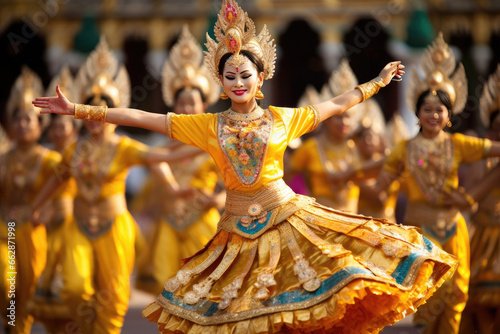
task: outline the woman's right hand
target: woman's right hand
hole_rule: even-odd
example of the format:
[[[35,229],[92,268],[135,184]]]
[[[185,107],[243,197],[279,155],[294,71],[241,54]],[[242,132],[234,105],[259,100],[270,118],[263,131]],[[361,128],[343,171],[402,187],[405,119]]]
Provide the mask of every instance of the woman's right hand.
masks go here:
[[[403,69],[406,67],[400,62],[402,61],[395,61],[387,64],[382,70],[379,75],[382,79],[383,83],[387,86],[395,76],[397,79],[401,79],[405,72]]]
[[[56,88],[57,97],[38,97],[32,102],[35,107],[42,108],[41,114],[52,113],[63,115],[74,115],[75,104],[70,102],[64,95],[60,89],[58,85]]]

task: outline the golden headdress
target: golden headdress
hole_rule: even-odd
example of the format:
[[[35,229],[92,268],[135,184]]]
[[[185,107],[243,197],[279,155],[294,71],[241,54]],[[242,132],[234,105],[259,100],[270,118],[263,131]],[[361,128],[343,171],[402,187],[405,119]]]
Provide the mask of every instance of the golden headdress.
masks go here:
[[[385,126],[385,120],[381,110],[377,102],[373,99],[369,99],[351,108],[347,112],[350,114],[354,132],[362,126],[371,128],[378,133],[383,133]],[[350,91],[354,89],[358,85],[358,81],[347,59],[343,58],[337,68],[332,73],[326,85],[324,86],[320,95],[323,101]]]
[[[165,62],[162,73],[162,92],[165,103],[169,106],[175,105],[175,95],[180,88],[195,87],[201,90],[205,96],[208,104],[212,104],[218,101],[219,97],[219,88],[210,75],[205,65],[202,64],[203,58],[203,52],[201,47],[190,32],[186,24],[184,25],[178,42],[172,48],[168,60]]]
[[[102,36],[95,50],[91,52],[87,59],[78,71],[76,79],[76,85],[78,94],[76,99],[78,103],[85,103],[91,97],[100,100],[104,95],[113,101],[115,107],[128,107],[130,103],[130,83],[128,74],[124,66],[118,64],[118,61],[109,48],[104,38]]]
[[[64,65],[58,75],[53,78],[49,84],[48,88],[46,91],[46,96],[55,96],[56,92],[56,86],[58,86],[63,94],[71,101],[75,101],[77,98],[75,83],[75,81],[68,66]],[[78,119],[73,119],[73,124],[77,129],[81,127],[82,121]]]
[[[467,100],[467,81],[464,68],[462,64],[457,62],[452,51],[444,40],[441,31],[438,36],[426,50],[421,63],[423,72],[425,77],[421,78],[415,68],[409,84],[406,97],[408,108],[415,111],[417,101],[419,96],[428,89],[434,92],[440,90],[448,93],[452,107],[452,112],[456,115],[462,111]]]
[[[32,70],[25,66],[22,66],[21,73],[16,80],[12,88],[7,103],[6,110],[7,119],[10,123],[14,115],[15,109],[24,110],[36,113],[40,119],[42,129],[48,125],[49,119],[48,115],[40,115],[40,109],[33,106],[32,102],[36,97],[43,96],[44,91],[42,82],[38,75],[33,72]]]
[[[500,109],[500,63],[495,72],[489,77],[487,82],[484,86],[482,95],[480,101],[480,114],[483,124],[487,129],[490,125],[490,117],[493,112]]]
[[[256,29],[254,23],[248,16],[248,14],[241,9],[234,0],[223,0],[222,6],[214,30],[216,41],[211,38],[207,32],[207,42],[205,45],[208,51],[205,51],[205,63],[217,82],[220,83],[218,67],[221,59],[225,54],[229,53],[233,54],[228,61],[231,65],[238,66],[242,64],[246,58],[240,54],[240,50],[246,50],[251,52],[257,56],[262,62],[264,66],[264,79],[271,79],[274,73],[276,56],[276,47],[265,25],[260,34],[256,36]]]

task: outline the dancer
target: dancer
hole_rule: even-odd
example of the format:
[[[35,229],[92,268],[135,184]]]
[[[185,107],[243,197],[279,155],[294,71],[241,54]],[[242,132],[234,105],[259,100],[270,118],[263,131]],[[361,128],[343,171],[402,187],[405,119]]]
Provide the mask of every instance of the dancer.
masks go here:
[[[36,320],[42,322],[48,333],[59,333],[65,331],[66,323],[71,319],[70,311],[63,302],[60,294],[62,286],[62,260],[64,245],[65,230],[71,222],[73,213],[73,201],[77,191],[77,186],[74,179],[70,178],[60,185],[57,193],[53,195],[52,216],[50,222],[46,224],[47,234],[47,259],[45,267],[37,283],[36,292],[28,304],[28,310],[34,316]],[[52,115],[51,121],[47,131],[50,140],[55,150],[62,154],[76,139],[81,126],[81,121],[72,119],[58,115]],[[74,81],[68,67],[64,66],[59,75],[53,78],[45,93],[52,94],[58,84],[62,91],[68,96],[75,97],[74,86]]]
[[[38,215],[38,208],[55,193],[62,180],[72,177],[76,180],[78,191],[74,200],[73,218],[65,232],[65,245],[62,266],[63,285],[62,296],[69,309],[77,311],[72,313],[74,319],[84,333],[120,333],[127,310],[130,291],[130,276],[134,265],[135,255],[135,246],[138,229],[136,222],[127,210],[125,198],[125,180],[129,167],[138,164],[147,164],[164,160],[171,156],[167,150],[153,151],[143,144],[124,136],[118,136],[115,132],[116,125],[110,124],[100,124],[86,119],[84,123],[88,135],[82,136],[64,152],[62,163],[57,167],[60,174],[49,179],[33,204],[33,216],[35,220]],[[124,66],[120,66],[103,37],[97,47],[89,56],[79,71],[76,78],[78,90],[79,100],[94,105],[101,111],[108,106],[127,107],[130,100],[130,86],[127,72]],[[189,154],[183,153],[180,157],[189,157]]]
[[[154,220],[153,234],[151,233],[146,251],[138,257],[136,286],[140,289],[157,295],[162,292],[164,283],[180,269],[181,260],[193,255],[207,243],[216,231],[220,215],[218,209],[224,206],[225,192],[215,191],[219,180],[217,167],[211,157],[206,153],[168,165],[164,163],[151,166],[155,178],[148,183],[149,191],[140,195],[146,197],[139,200],[147,203]],[[174,109],[175,114],[203,114],[209,105],[215,103],[219,97],[219,89],[202,63],[203,53],[201,48],[186,26],[184,26],[178,42],[172,47],[169,57],[164,66],[162,78],[163,97],[166,104]],[[172,152],[181,152],[191,148],[187,145],[180,145],[171,139],[165,147],[171,147]],[[173,176],[178,183],[179,192],[174,193],[165,186],[164,182],[170,183]],[[170,166],[174,176],[163,173]]]
[[[310,193],[320,204],[341,210],[357,213],[358,208],[359,188],[353,181],[357,170],[361,169],[361,160],[359,152],[352,138],[356,124],[356,114],[360,111],[358,105],[348,111],[328,118],[322,125],[319,133],[307,140],[297,149],[293,153],[290,160],[291,170],[286,179],[291,179],[297,174],[303,174]],[[323,98],[322,101],[352,90],[357,85],[357,81],[346,59],[343,59],[338,67],[332,74],[328,83],[323,88],[317,99]]]
[[[6,333],[30,333],[34,319],[27,311],[27,303],[35,291],[35,285],[45,266],[47,252],[46,231],[45,225],[38,225],[31,221],[29,215],[31,205],[42,188],[45,181],[54,171],[61,159],[60,154],[39,145],[38,141],[50,118],[45,115],[40,115],[38,110],[31,105],[30,100],[43,92],[43,86],[40,78],[27,67],[23,67],[22,72],[13,85],[7,105],[8,132],[12,134],[12,144],[9,150],[0,157],[0,268],[1,272],[0,291],[0,303],[3,325]],[[50,220],[51,204],[49,201],[42,212],[45,219]]]
[[[478,162],[468,170],[467,181],[471,186],[466,188],[468,193],[477,201],[477,211],[472,214],[470,231],[471,259],[470,296],[464,312],[464,318],[460,329],[460,333],[470,333],[476,331],[480,333],[491,334],[500,332],[500,292],[499,288],[500,278],[500,179],[492,181],[483,181],[486,175],[494,169],[500,170],[499,157],[491,157]],[[500,64],[497,69],[489,78],[484,87],[480,102],[480,113],[482,121],[487,129],[486,138],[500,142],[500,115],[499,110],[500,84]],[[488,189],[482,199],[478,198],[477,193],[482,190],[486,185]]]
[[[412,312],[421,304],[452,274],[456,264],[455,259],[436,247],[414,229],[339,211],[319,205],[311,198],[294,194],[282,180],[283,172],[282,157],[288,142],[316,128],[320,122],[365,100],[391,81],[393,76],[405,73],[400,62],[389,63],[376,79],[321,104],[302,108],[260,108],[254,99],[262,97],[261,87],[264,79],[271,78],[274,70],[275,48],[266,28],[256,37],[254,24],[237,4],[231,1],[224,1],[215,29],[217,41],[208,38],[206,60],[210,70],[224,88],[222,95],[231,98],[231,109],[217,114],[185,115],[158,115],[137,110],[121,108],[98,108],[70,103],[58,89],[59,98],[38,97],[34,102],[35,106],[50,109],[45,111],[101,121],[141,127],[167,134],[171,138],[202,148],[212,156],[222,173],[227,193],[225,209],[218,226],[218,231],[206,246],[184,264],[180,271],[166,283],[164,292],[142,312],[149,319],[158,323],[160,333],[187,332],[226,333],[233,332],[266,333],[293,330],[304,332],[314,331],[352,333],[375,332]]]
[[[451,116],[460,112],[465,104],[467,93],[465,74],[462,64],[457,64],[452,52],[440,33],[423,57],[422,64],[426,77],[422,78],[416,74],[412,77],[407,94],[408,105],[413,106],[421,128],[417,136],[396,146],[386,161],[386,165],[377,182],[376,191],[384,190],[395,180],[399,179],[407,190],[408,204],[404,223],[421,227],[425,236],[442,249],[456,256],[459,260],[459,266],[453,277],[424,305],[420,308],[414,318],[415,323],[425,327],[425,333],[458,333],[461,315],[466,303],[469,281],[469,240],[466,224],[458,207],[445,205],[449,196],[460,196],[467,200],[471,200],[471,196],[458,187],[458,168],[461,163],[476,161],[488,157],[500,155],[500,143],[488,140],[465,136],[458,133],[452,135],[443,131],[445,127],[451,126]]]
[[[388,190],[377,194],[372,194],[370,188],[377,182],[378,176],[382,168],[386,158],[390,150],[383,135],[385,128],[385,124],[373,124],[369,117],[364,117],[362,123],[355,136],[356,145],[359,149],[362,163],[372,165],[372,171],[363,175],[359,175],[356,182],[360,189],[358,207],[358,213],[367,216],[383,218],[392,222],[396,222],[395,212],[400,185],[398,181],[393,182],[390,186]],[[367,187],[369,191],[365,191]]]

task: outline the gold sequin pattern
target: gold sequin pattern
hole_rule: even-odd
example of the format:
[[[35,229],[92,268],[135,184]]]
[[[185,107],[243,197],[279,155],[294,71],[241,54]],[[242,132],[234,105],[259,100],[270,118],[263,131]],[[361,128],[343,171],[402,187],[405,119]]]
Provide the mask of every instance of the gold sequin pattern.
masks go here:
[[[80,119],[88,121],[98,122],[101,123],[105,123],[106,119],[107,110],[108,106],[93,106],[81,104],[75,104],[75,116],[74,114],[75,119]]]

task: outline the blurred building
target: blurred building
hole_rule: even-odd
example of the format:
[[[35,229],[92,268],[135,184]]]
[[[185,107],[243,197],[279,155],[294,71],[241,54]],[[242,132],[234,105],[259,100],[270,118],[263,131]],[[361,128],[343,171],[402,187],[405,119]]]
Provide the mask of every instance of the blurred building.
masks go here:
[[[162,64],[168,56],[168,49],[179,33],[183,24],[187,23],[194,36],[203,44],[207,30],[211,33],[221,4],[219,0],[0,0],[0,67],[4,75],[0,87],[0,112],[3,107],[12,83],[19,73],[22,63],[31,66],[41,77],[45,84],[65,64],[69,64],[74,74],[87,55],[96,45],[100,34],[104,34],[110,46],[124,62],[130,74],[132,83],[132,106],[165,113],[159,90],[159,76]],[[500,35],[500,0],[240,0],[239,4],[247,11],[255,22],[258,31],[266,24],[277,42],[295,20],[305,20],[319,37],[318,54],[322,63],[304,61],[303,66],[310,66],[312,71],[325,71],[325,75],[313,76],[319,81],[336,67],[341,57],[346,56],[353,61],[353,69],[360,78],[373,77],[380,70],[378,61],[388,55],[401,58],[423,48],[434,38],[437,31],[443,31],[445,40],[457,42],[457,52],[469,53],[474,67],[472,75],[487,75],[489,64],[499,58],[498,49],[490,42]],[[278,82],[265,86],[266,102],[283,101],[273,96],[280,85],[279,77]],[[291,52],[278,45],[277,73],[285,52]],[[387,105],[389,117],[401,105],[396,101],[394,106]],[[362,65],[356,66],[356,56],[366,60]],[[386,48],[386,54],[375,55],[380,48]],[[295,92],[289,103],[298,98]]]

